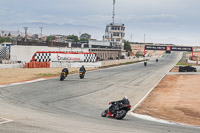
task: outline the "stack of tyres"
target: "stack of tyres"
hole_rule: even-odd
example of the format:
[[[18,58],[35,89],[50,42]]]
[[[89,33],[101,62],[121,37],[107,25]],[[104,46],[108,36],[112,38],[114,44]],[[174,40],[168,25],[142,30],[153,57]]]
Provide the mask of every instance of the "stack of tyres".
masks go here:
[[[195,68],[191,66],[180,66],[179,68],[179,72],[197,72],[196,68]]]
[[[185,72],[185,70],[183,66],[179,66],[179,72]]]

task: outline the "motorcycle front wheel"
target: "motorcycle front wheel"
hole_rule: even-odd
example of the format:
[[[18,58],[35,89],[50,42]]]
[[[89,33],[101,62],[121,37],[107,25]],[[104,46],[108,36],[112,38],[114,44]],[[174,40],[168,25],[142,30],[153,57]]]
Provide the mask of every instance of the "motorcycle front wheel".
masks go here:
[[[123,119],[126,115],[127,111],[125,110],[119,110],[121,111],[117,111],[116,118],[118,120],[119,120]]]
[[[107,115],[107,110],[104,110],[101,114],[102,117],[106,117]]]
[[[63,81],[64,79],[65,78],[61,75],[60,77],[60,81]]]

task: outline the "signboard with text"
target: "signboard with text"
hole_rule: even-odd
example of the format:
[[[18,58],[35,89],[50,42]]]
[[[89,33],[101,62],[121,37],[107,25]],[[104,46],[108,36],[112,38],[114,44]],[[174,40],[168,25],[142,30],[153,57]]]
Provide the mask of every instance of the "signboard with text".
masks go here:
[[[157,46],[149,45],[145,45],[145,50],[166,50],[166,46]]]
[[[145,45],[145,50],[158,50],[173,51],[193,51],[193,47],[189,47],[179,46],[159,46],[149,45]]]
[[[193,48],[192,47],[188,47],[176,46],[172,46],[171,49],[171,51],[192,51]]]

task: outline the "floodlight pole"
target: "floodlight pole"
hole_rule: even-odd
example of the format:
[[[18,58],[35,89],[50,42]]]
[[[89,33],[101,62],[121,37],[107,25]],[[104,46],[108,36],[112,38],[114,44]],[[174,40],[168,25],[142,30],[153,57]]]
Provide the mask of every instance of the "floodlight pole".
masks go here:
[[[192,61],[193,59],[193,47],[192,49]]]
[[[41,29],[41,33],[40,38],[42,38],[42,33],[43,27],[38,27]]]
[[[28,27],[24,27],[25,33],[25,43],[27,40],[27,33]]]

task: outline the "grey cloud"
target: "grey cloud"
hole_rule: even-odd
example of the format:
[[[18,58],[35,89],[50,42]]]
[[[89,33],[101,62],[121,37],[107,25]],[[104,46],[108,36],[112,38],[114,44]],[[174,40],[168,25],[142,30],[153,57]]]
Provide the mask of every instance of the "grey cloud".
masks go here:
[[[135,35],[135,40],[143,41],[143,34],[146,33],[149,37],[149,41],[156,41],[164,42],[168,41],[172,42],[172,41],[180,43],[182,38],[182,43],[187,42],[191,42],[192,43],[197,42],[200,29],[199,23],[200,19],[199,8],[200,4],[200,0],[116,0],[116,22],[120,22],[126,24],[127,39],[130,38],[131,33]],[[1,0],[0,9],[0,24],[2,25],[15,23],[36,22],[41,22],[49,24],[55,23],[58,24],[67,24],[78,25],[95,26],[104,29],[106,24],[112,22],[112,0],[39,0]],[[61,33],[65,33],[60,27],[59,29]],[[54,28],[54,30],[59,31]],[[186,40],[183,38],[188,38]]]

